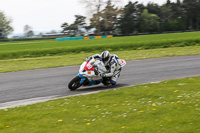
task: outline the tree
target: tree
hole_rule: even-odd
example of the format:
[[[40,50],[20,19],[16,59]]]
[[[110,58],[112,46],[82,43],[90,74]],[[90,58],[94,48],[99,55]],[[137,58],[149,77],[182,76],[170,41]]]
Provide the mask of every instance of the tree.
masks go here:
[[[183,0],[183,8],[185,12],[186,16],[186,22],[188,26],[189,29],[199,29],[200,23],[200,1],[198,0]]]
[[[68,26],[68,22],[67,24],[66,22],[61,25],[62,29],[63,28],[62,32],[70,36],[76,36],[82,34],[81,32],[81,28],[83,28],[84,27],[86,23],[85,22],[86,17],[79,15],[75,15],[75,19],[76,18],[73,24],[69,25]]]
[[[80,0],[81,3],[87,6],[85,7],[88,9],[89,13],[93,13],[88,15],[93,17],[90,18],[91,24],[89,24],[97,29],[97,34],[100,34],[102,25],[102,10],[105,8],[106,4],[110,2],[111,3],[119,1],[117,0]]]
[[[100,12],[102,7],[103,5],[104,7],[105,2],[106,4],[105,0],[80,0],[81,3],[87,6],[85,7],[90,10],[87,11],[91,12],[95,13],[95,14]]]
[[[159,18],[156,14],[152,14],[148,13],[148,11],[146,8],[141,15],[139,19],[138,27],[139,27],[138,31],[143,32],[155,32],[159,31],[160,21],[159,23]]]
[[[107,3],[107,4],[104,10],[103,9],[101,15],[102,19],[101,24],[102,27],[100,28],[104,31],[113,31],[116,26],[118,20],[118,16],[121,14],[121,10],[120,10],[117,8],[115,8],[115,5],[112,5],[111,0],[108,0]]]
[[[147,9],[149,13],[158,15],[160,18],[161,13],[160,15],[160,6],[159,5],[155,3],[149,2],[145,8],[146,9]]]
[[[27,33],[27,37],[33,37],[34,35],[34,34],[33,30],[31,30]]]
[[[196,25],[196,29],[200,29],[200,0],[198,0],[196,8],[197,15],[197,19],[196,22],[197,20]]]
[[[173,15],[173,12],[171,8],[167,5],[163,5],[162,7],[161,5],[161,23],[164,25],[167,21],[171,19]]]
[[[5,16],[4,12],[0,11],[0,38],[6,38],[9,34],[13,32],[13,29],[10,25],[12,21],[12,20],[8,18]]]
[[[176,0],[178,1],[176,3],[172,2],[169,0],[168,0],[166,4],[162,5],[160,11],[161,9],[161,30],[164,31],[172,31],[185,30],[185,25],[186,15],[183,10],[182,4],[181,4],[180,0]]]
[[[168,31],[177,31],[184,30],[185,29],[185,25],[184,21],[180,18],[176,18],[168,20],[165,24],[165,30]]]
[[[85,21],[86,17],[84,16],[79,15],[75,15],[75,19],[76,17],[74,24],[75,25],[76,25],[78,29],[78,27],[82,27],[86,24]]]
[[[105,1],[103,0],[81,0],[80,2],[86,5],[86,8],[90,10],[88,11],[94,13],[93,15],[92,13],[92,18],[90,19],[91,23],[91,25],[92,25],[97,29],[97,33],[100,34],[101,30],[100,28],[100,24],[101,10],[103,5],[104,7]]]
[[[25,25],[24,28],[24,33],[25,37],[30,37],[34,35],[34,33],[31,26],[27,25]]]
[[[100,13],[93,14],[92,18],[90,18],[90,23],[91,21],[90,25],[98,30],[96,30],[98,35],[99,33],[100,35],[101,30],[101,26],[100,23],[101,25],[100,20],[101,13],[99,12]]]
[[[61,25],[62,31],[62,33],[69,34],[68,31],[69,31],[69,27],[68,23],[64,22],[66,23],[64,23]]]
[[[125,7],[123,10],[123,14],[120,18],[119,21],[119,29],[121,30],[122,34],[127,34],[125,35],[132,34],[135,30],[136,32],[137,26],[136,28],[138,20],[138,19],[140,15],[141,11],[140,13],[140,10],[142,6],[143,5],[138,4],[138,2],[132,3],[133,2],[129,2]]]

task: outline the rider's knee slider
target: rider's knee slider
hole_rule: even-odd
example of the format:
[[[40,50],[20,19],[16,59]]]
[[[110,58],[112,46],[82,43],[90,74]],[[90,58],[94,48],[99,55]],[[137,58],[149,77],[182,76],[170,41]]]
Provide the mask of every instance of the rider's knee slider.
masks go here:
[[[117,83],[113,80],[112,80],[109,82],[113,85],[115,85]]]

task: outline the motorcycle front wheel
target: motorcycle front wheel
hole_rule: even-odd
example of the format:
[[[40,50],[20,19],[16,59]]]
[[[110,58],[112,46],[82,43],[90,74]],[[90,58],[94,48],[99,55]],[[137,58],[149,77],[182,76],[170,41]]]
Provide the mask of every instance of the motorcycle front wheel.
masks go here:
[[[78,76],[77,76],[71,80],[68,85],[68,88],[72,91],[73,91],[80,87],[82,85],[80,84],[81,78]]]

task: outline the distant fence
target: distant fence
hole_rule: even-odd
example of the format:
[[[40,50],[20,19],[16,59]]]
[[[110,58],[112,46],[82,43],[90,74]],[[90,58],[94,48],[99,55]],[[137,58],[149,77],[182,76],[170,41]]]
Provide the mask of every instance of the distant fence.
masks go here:
[[[109,35],[105,36],[89,36],[83,37],[85,36],[75,37],[66,37],[60,38],[56,38],[56,41],[63,41],[76,40],[83,40],[94,39],[107,38],[113,37],[113,35]]]

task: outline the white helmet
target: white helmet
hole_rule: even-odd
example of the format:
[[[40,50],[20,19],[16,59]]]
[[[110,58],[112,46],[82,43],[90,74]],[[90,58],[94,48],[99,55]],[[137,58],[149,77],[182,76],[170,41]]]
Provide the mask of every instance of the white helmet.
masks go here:
[[[103,51],[101,54],[101,58],[105,65],[106,64],[110,61],[111,56],[110,58],[110,54],[109,51]]]

